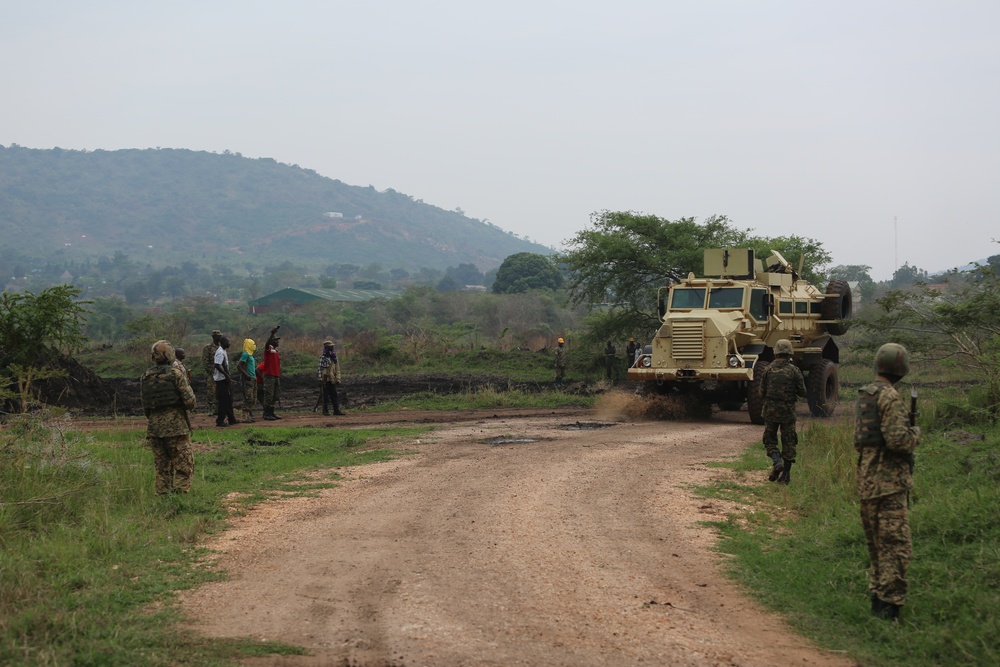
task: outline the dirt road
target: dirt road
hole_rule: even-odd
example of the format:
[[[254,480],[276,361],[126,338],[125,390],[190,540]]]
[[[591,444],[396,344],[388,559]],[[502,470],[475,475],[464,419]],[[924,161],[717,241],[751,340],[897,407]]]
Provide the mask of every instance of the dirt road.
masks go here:
[[[721,573],[721,556],[713,551],[714,533],[698,523],[726,515],[723,503],[694,498],[689,488],[726,473],[706,466],[706,461],[730,458],[759,436],[759,429],[739,421],[614,423],[585,414],[519,418],[499,416],[448,424],[418,441],[399,444],[408,454],[390,462],[339,470],[346,481],[318,497],[289,499],[258,508],[212,542],[231,580],[207,585],[182,597],[182,607],[198,630],[212,636],[267,638],[305,647],[310,655],[250,660],[251,665],[451,666],[466,665],[760,665],[854,665],[850,659],[821,652],[788,631],[781,620],[748,601]],[[582,430],[570,427],[578,420],[607,426]]]

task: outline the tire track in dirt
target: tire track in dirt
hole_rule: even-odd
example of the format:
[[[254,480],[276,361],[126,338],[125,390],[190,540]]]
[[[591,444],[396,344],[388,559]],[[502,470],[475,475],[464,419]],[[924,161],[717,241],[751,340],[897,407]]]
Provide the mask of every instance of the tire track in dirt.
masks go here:
[[[534,417],[526,419],[501,418],[449,424],[419,441],[402,444],[409,454],[390,462],[339,470],[345,482],[315,498],[295,498],[272,503],[234,520],[232,529],[212,540],[231,581],[212,583],[182,595],[182,609],[192,617],[192,627],[212,637],[254,636],[307,647],[309,656],[280,656],[247,660],[250,665],[774,665],[853,665],[853,661],[815,649],[789,631],[780,619],[747,600],[722,574],[713,533],[698,522],[726,515],[723,503],[694,499],[688,488],[725,474],[705,462],[733,456],[759,436],[757,427],[731,423],[624,423],[593,430],[564,431],[565,417]],[[484,441],[499,435],[535,441],[491,446]]]

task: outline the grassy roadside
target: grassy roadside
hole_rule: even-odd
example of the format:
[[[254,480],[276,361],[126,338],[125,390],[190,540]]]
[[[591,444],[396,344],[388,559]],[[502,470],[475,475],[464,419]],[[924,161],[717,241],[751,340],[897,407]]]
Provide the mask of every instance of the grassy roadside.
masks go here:
[[[713,524],[721,534],[720,550],[734,557],[728,562],[731,573],[759,601],[785,615],[792,626],[824,647],[846,652],[867,667],[880,666],[995,665],[1000,663],[1000,427],[926,430],[918,454],[911,519],[915,555],[908,576],[911,592],[898,625],[870,616],[865,567],[868,560],[855,492],[853,424],[848,418],[838,422],[812,421],[800,433],[799,455],[790,487],[767,483],[767,465],[760,442],[749,447],[741,459],[727,466],[734,472],[732,480],[699,490],[703,495],[731,500],[739,506],[724,521]]]
[[[144,446],[143,431],[82,432],[43,425],[35,419],[11,423],[0,436],[0,665],[223,665],[245,656],[302,652],[297,648],[274,643],[207,639],[179,628],[180,615],[170,603],[175,592],[221,576],[206,566],[212,555],[194,544],[199,537],[222,528],[228,514],[279,494],[309,494],[337,483],[335,471],[317,478],[307,472],[389,459],[393,454],[387,447],[396,438],[425,432],[427,428],[352,430],[298,428],[230,431],[196,430],[192,440],[199,443],[192,493],[162,498],[154,495],[152,455]]]
[[[469,390],[456,394],[439,394],[432,392],[418,392],[407,395],[405,399],[380,403],[369,410],[373,412],[385,412],[403,409],[414,410],[463,410],[505,408],[546,408],[569,407],[592,407],[595,401],[595,397],[566,393],[559,391],[527,392],[514,388],[499,389],[487,387]]]

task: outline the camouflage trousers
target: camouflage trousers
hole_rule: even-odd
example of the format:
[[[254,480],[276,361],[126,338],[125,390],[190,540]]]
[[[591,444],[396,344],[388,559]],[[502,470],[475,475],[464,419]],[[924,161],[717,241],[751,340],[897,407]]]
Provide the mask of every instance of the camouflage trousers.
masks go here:
[[[214,379],[212,375],[210,374],[207,381],[207,394],[206,401],[207,413],[210,415],[215,415],[218,411],[218,404]]]
[[[190,435],[185,435],[166,437],[149,437],[148,441],[153,452],[156,475],[155,486],[155,492],[159,495],[175,492],[187,493],[190,489],[193,475],[194,463]]]
[[[263,375],[263,390],[262,403],[263,407],[266,412],[273,412],[276,404],[280,399],[280,378],[275,376]]]
[[[884,601],[899,605],[904,605],[908,585],[906,575],[912,556],[911,536],[908,520],[908,494],[904,491],[873,499],[861,500],[860,512],[871,563],[869,571],[869,591]]]
[[[781,456],[784,460],[794,462],[796,458],[798,440],[796,428],[796,420],[787,421],[765,421],[765,427],[762,439],[766,452],[769,457],[774,453],[779,451],[779,442],[778,433],[780,427],[781,437]]]
[[[251,412],[255,407],[257,400],[257,385],[255,381],[244,381],[242,384],[243,399],[242,410],[246,412]]]

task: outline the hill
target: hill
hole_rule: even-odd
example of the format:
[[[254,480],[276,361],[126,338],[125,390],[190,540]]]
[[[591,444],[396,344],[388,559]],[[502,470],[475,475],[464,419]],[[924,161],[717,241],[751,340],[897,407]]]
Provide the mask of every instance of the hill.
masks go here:
[[[440,269],[470,262],[484,272],[499,265],[506,256],[519,252],[553,253],[550,248],[515,237],[492,224],[447,211],[395,191],[349,185],[295,165],[281,164],[270,158],[251,159],[232,153],[219,154],[177,149],[157,149],[102,151],[40,150],[0,145],[0,230],[7,249],[38,259],[86,259],[123,252],[135,259],[161,265],[188,262],[237,265],[284,262],[320,266],[343,263],[416,269],[422,267]]]

